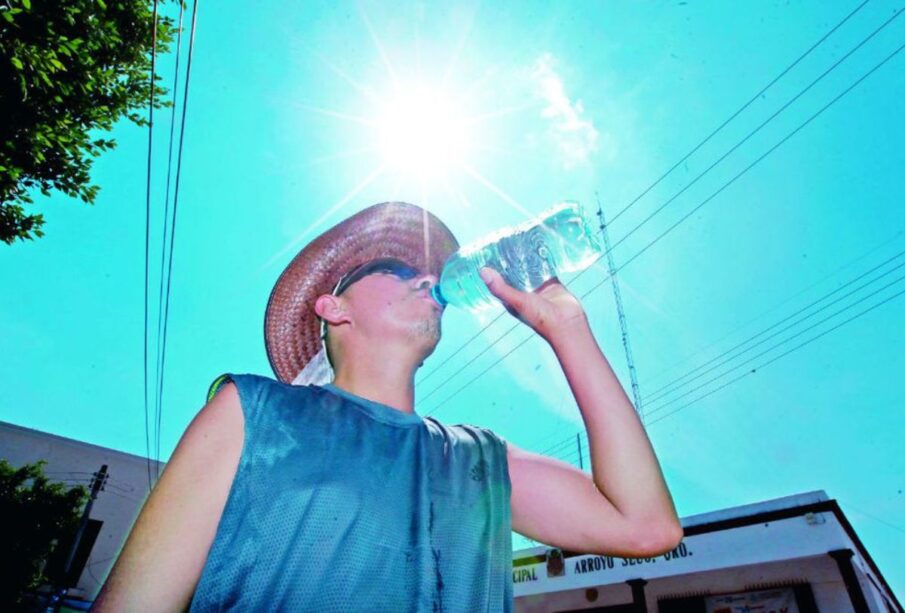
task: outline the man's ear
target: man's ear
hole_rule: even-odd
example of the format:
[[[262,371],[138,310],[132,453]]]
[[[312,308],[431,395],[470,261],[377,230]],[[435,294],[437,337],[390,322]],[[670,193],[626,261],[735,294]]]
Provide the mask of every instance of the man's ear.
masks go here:
[[[346,311],[345,306],[341,298],[329,294],[325,294],[318,297],[314,305],[316,314],[322,319],[333,325],[351,321]]]

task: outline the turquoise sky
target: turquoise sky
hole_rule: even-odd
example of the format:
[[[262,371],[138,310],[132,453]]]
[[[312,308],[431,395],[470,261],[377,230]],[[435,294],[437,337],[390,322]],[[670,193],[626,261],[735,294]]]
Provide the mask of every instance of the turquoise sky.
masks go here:
[[[275,278],[303,243],[346,216],[376,202],[398,199],[419,203],[443,218],[463,243],[537,213],[563,198],[593,206],[596,191],[611,219],[853,10],[859,2],[689,2],[279,3],[201,5],[191,80],[176,234],[160,452],[168,457],[215,376],[226,371],[270,374],[261,336],[264,307]],[[905,594],[905,499],[901,373],[905,372],[905,296],[905,265],[905,209],[903,203],[905,52],[895,56],[699,209],[693,210],[905,42],[905,18],[894,20],[704,175],[708,168],[892,16],[893,2],[872,0],[610,225],[617,266],[633,257],[682,217],[689,217],[618,273],[649,429],[682,516],[817,489],[837,498],[894,589]],[[58,196],[39,200],[33,209],[46,213],[46,238],[0,249],[1,420],[145,455],[142,357],[147,131],[122,123],[114,133],[120,147],[97,161],[93,176],[102,189],[93,208]],[[444,339],[418,379],[419,410],[446,421],[486,425],[519,446],[579,461],[574,440],[581,418],[550,350],[537,337],[507,354],[530,334],[522,325],[491,346],[514,322],[507,314],[459,352],[452,354],[499,313],[475,315],[450,309],[444,319]],[[379,110],[388,100],[426,90],[442,92],[434,102],[457,110],[470,124],[457,132],[467,152],[435,176],[389,166],[380,148]],[[602,264],[573,280],[601,344],[626,386],[629,380],[611,287]],[[156,330],[157,281],[170,114],[157,113],[153,178],[152,330]],[[658,389],[838,289],[833,295],[752,341],[786,330],[659,401]],[[173,83],[173,56],[161,59],[165,84]],[[890,297],[890,301],[831,332],[826,331]],[[772,359],[825,331],[824,336],[765,366]],[[684,188],[683,192],[635,232],[635,227]]]

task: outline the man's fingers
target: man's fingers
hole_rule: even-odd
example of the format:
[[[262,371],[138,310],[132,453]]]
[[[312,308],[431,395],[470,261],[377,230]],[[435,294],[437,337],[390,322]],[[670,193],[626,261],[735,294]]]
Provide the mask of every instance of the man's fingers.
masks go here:
[[[487,286],[491,293],[502,301],[505,305],[510,306],[518,311],[524,304],[524,293],[508,285],[499,273],[495,270],[489,267],[485,267],[480,270],[480,276]]]

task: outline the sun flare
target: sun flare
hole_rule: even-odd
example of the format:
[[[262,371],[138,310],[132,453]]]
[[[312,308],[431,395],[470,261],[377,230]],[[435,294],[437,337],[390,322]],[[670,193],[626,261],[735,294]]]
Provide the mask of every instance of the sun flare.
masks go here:
[[[500,73],[495,70],[488,70],[472,79],[456,82],[452,76],[456,71],[459,46],[445,67],[436,65],[430,70],[412,71],[409,65],[394,66],[377,34],[367,26],[386,72],[371,82],[360,81],[323,56],[314,54],[336,77],[345,82],[360,96],[350,104],[324,106],[297,99],[291,102],[296,109],[355,127],[356,141],[345,148],[324,153],[308,160],[312,165],[367,158],[360,170],[360,180],[319,217],[298,232],[261,269],[267,269],[305,241],[328,219],[356,201],[358,195],[380,184],[387,198],[427,202],[438,199],[465,209],[472,207],[473,197],[468,188],[476,184],[487,189],[493,196],[528,219],[533,214],[478,170],[489,152],[507,155],[509,150],[493,142],[493,123],[513,115],[537,109],[534,100],[516,105],[487,107],[488,100],[482,98],[490,80]]]
[[[440,91],[421,87],[413,87],[398,90],[396,94],[388,98],[377,116],[378,148],[387,168],[406,173],[415,173],[423,177],[434,177],[445,174],[467,162],[470,145],[468,121],[449,96],[445,95]]]

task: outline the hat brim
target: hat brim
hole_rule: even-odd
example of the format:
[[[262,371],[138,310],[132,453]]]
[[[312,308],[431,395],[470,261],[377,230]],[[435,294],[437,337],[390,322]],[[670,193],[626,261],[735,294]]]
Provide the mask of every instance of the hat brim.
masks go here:
[[[340,278],[351,269],[373,259],[386,257],[400,259],[438,277],[446,260],[459,246],[450,229],[434,215],[418,206],[400,202],[388,202],[371,206],[350,217],[320,235],[303,248],[283,271],[271,293],[265,315],[265,342],[268,358],[275,374],[283,382],[292,382],[305,366],[321,349],[320,324],[314,306],[318,297],[331,292]]]

